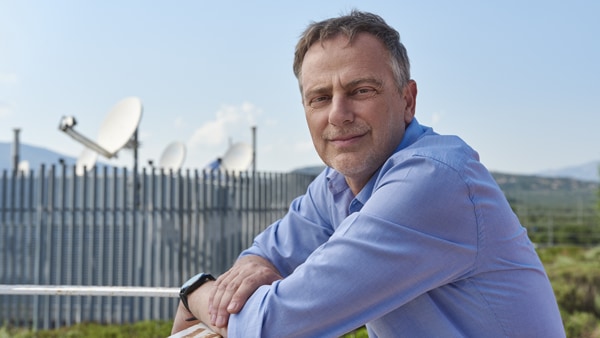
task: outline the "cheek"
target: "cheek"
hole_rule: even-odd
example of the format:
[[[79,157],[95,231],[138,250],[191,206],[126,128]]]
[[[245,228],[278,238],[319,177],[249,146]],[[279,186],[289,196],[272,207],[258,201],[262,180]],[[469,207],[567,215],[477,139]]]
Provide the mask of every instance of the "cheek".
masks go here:
[[[311,135],[316,136],[322,134],[323,130],[326,126],[327,124],[327,120],[322,115],[314,113],[308,112],[305,115],[308,128],[309,128]]]
[[[326,146],[326,142],[323,138],[324,132],[328,124],[326,118],[324,121],[321,116],[314,114],[307,113],[306,118],[307,124],[314,147],[320,155],[323,155],[324,149]]]
[[[404,120],[404,116],[399,114],[394,114],[389,116],[387,120],[383,121],[379,126],[379,130],[382,131],[376,135],[378,138],[378,143],[384,145],[384,148],[395,148],[399,143],[404,133],[405,127],[406,125]]]

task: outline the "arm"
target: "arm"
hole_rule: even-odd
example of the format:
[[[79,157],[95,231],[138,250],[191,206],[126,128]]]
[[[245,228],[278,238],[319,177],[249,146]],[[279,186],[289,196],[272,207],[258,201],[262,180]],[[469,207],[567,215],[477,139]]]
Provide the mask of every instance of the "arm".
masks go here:
[[[188,295],[189,312],[180,301],[172,329],[172,335],[200,322],[206,325],[213,331],[227,337],[226,325],[230,312],[235,313],[239,311],[248,297],[261,285],[268,285],[281,277],[270,263],[262,257],[250,255],[240,258],[230,270],[221,276],[215,281],[208,281]],[[214,308],[212,304],[224,304],[226,308]],[[215,295],[220,298],[214,299]]]
[[[218,327],[226,327],[230,314],[239,312],[249,297],[262,285],[270,285],[275,281],[288,275],[309,256],[312,251],[328,239],[333,232],[329,222],[325,220],[326,212],[318,210],[327,204],[322,202],[327,194],[322,190],[327,181],[324,171],[309,187],[306,194],[293,201],[285,217],[272,225],[257,237],[253,246],[242,253],[232,268],[217,279],[216,286],[209,298],[209,307],[211,316],[211,324]]]
[[[254,336],[289,336],[297,333],[306,336],[338,336],[398,308],[432,289],[466,276],[474,265],[478,239],[478,231],[474,208],[466,185],[456,172],[435,161],[416,159],[425,163],[414,163],[391,169],[376,185],[374,193],[360,211],[352,214],[340,223],[334,234],[287,277],[268,286],[262,286],[250,297],[243,310],[230,318],[229,333],[237,337],[242,333]]]

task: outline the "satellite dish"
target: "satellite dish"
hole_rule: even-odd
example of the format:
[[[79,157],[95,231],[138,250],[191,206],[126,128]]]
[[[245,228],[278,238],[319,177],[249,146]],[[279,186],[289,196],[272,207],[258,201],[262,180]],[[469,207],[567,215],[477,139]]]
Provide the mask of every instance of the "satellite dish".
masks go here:
[[[234,144],[228,149],[224,155],[221,160],[221,168],[230,171],[244,171],[248,169],[252,162],[252,147],[249,145],[242,142]]]
[[[165,170],[171,170],[175,171],[180,169],[185,159],[186,153],[186,148],[184,144],[180,142],[172,142],[166,147],[161,156],[159,160],[159,168],[163,168]]]
[[[127,146],[133,148],[137,155],[137,135],[136,131],[140,122],[142,114],[142,107],[141,100],[136,97],[129,97],[120,101],[114,106],[105,119],[99,130],[97,139],[94,141],[76,131],[73,127],[78,123],[74,117],[63,117],[60,122],[59,129],[87,147],[107,158],[115,157],[117,152],[122,148]]]
[[[22,172],[24,176],[27,176],[29,173],[30,169],[30,165],[29,161],[25,160],[18,162],[18,169],[17,167],[18,172]]]
[[[98,153],[91,149],[86,147],[81,153],[78,158],[75,169],[76,176],[83,176],[86,171],[90,171],[94,168],[98,155]]]
[[[141,100],[137,97],[128,97],[118,102],[109,113],[102,124],[98,133],[97,142],[100,146],[113,155],[117,153],[121,148],[125,147],[137,129],[141,119],[142,113],[142,105]]]

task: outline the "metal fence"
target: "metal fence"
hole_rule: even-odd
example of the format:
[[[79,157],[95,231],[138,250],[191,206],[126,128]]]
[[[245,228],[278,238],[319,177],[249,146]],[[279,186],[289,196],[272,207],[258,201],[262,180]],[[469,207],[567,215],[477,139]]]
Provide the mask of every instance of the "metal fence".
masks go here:
[[[42,166],[39,170],[17,175],[5,170],[0,178],[0,284],[137,286],[174,287],[195,273],[205,271],[220,274],[231,265],[241,250],[251,245],[253,237],[271,223],[285,214],[291,201],[303,193],[314,176],[276,173],[231,173],[220,171],[182,171],[165,173],[154,169],[144,169],[136,175],[124,169],[104,168],[79,176],[73,175],[74,169],[64,166]],[[82,322],[119,323],[150,319],[171,319],[177,304],[177,299],[133,297],[0,295],[0,324],[49,328]]]

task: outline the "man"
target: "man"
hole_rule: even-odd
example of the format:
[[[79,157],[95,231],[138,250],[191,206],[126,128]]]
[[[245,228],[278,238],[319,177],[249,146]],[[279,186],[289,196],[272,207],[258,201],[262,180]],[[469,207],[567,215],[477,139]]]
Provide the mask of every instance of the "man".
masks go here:
[[[328,167],[310,185],[306,194],[294,200],[286,216],[273,224],[256,238],[253,246],[245,251],[231,269],[214,281],[203,275],[193,292],[183,292],[186,305],[180,304],[173,328],[176,332],[200,320],[222,334],[234,337],[336,337],[366,324],[370,337],[563,337],[565,333],[552,288],[534,248],[496,183],[478,159],[478,154],[457,137],[438,135],[414,119],[418,85],[410,78],[408,57],[397,32],[376,15],[354,11],[348,15],[311,24],[304,33],[296,47],[294,71],[298,79],[307,121],[315,148]]]

